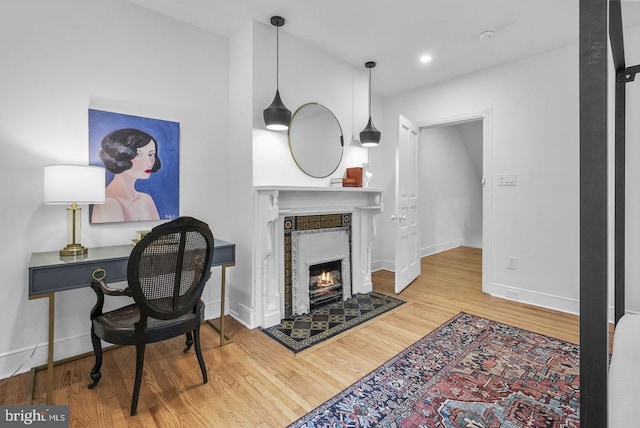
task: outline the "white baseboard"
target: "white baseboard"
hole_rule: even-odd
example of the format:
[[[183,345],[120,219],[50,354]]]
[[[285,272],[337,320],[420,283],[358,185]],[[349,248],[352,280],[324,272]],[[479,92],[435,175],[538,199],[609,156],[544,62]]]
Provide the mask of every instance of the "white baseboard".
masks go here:
[[[238,303],[234,305],[237,306],[238,310],[232,310],[233,305],[229,308],[228,315],[232,316],[236,320],[247,328],[250,329],[254,328],[254,314],[252,310],[244,305]],[[276,324],[280,322],[280,318]]]
[[[579,315],[580,307],[579,300],[544,293],[540,293],[500,284],[492,283],[489,288],[488,294],[490,295],[533,305],[576,315]],[[615,323],[615,308],[609,304],[607,312],[609,323]],[[634,314],[638,314],[638,312],[629,310],[625,313]]]
[[[242,305],[238,305],[240,310],[239,311],[229,310],[228,314],[232,317],[238,322],[248,329],[252,329],[253,322],[252,311],[248,308]]]
[[[609,323],[615,323],[615,308],[609,305],[608,310],[608,319]],[[639,312],[630,310],[626,310],[624,314],[638,315],[640,314]]]
[[[27,372],[32,368],[46,363],[47,357],[47,343],[39,343],[35,350],[32,348],[21,349],[0,355],[0,379],[5,379],[14,374],[17,375]]]
[[[509,300],[516,301],[563,312],[579,315],[579,300],[550,294],[537,292],[520,288],[495,283],[491,283],[488,290],[488,294]]]
[[[391,272],[395,272],[395,261],[381,260],[380,261],[372,262],[372,272],[374,272],[380,270],[386,270]]]
[[[376,260],[378,261],[372,261],[371,264],[371,271],[373,272],[381,270],[385,269],[384,268],[384,261],[380,260]]]
[[[460,240],[454,240],[447,242],[433,245],[421,248],[421,257],[424,257],[436,254],[445,251],[455,248],[459,247],[462,245]]]
[[[266,313],[264,317],[264,323],[265,325],[261,327],[269,327],[280,324],[282,320],[282,318],[280,312],[278,311],[279,312]]]
[[[205,312],[204,316],[205,320],[215,319],[220,317],[221,302],[219,298],[218,299],[214,299],[210,301],[204,301],[205,305]],[[225,305],[229,302],[225,301]]]
[[[41,366],[47,364],[48,354],[48,340],[40,343],[34,348],[27,348],[4,354],[0,356],[0,379],[4,379],[10,376],[15,372],[16,375],[30,371],[31,368]],[[55,340],[54,347],[54,361],[58,361],[63,359],[72,357],[93,351],[90,332],[86,334]]]
[[[420,257],[424,257],[435,254],[455,248],[459,247],[462,245],[460,240],[454,240],[447,242],[426,247],[420,248]],[[395,272],[395,261],[385,260],[376,260],[378,261],[373,261],[371,267],[372,271],[385,270]]]

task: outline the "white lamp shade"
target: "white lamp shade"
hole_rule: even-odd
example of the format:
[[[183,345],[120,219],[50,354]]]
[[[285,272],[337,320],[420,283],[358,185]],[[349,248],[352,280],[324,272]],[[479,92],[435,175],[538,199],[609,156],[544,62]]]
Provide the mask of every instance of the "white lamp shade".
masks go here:
[[[46,165],[44,168],[44,203],[49,204],[68,204],[72,203],[83,204],[103,204],[105,201],[105,169],[97,166],[83,165]]]

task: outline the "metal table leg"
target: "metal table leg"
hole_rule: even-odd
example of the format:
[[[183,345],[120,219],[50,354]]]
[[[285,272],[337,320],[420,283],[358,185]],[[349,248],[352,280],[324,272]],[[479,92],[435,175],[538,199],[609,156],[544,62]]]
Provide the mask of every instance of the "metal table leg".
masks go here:
[[[225,298],[226,268],[230,266],[234,266],[234,264],[229,264],[225,265],[222,265],[221,288],[221,304],[220,317],[219,321],[214,319],[212,320],[208,320],[208,322],[214,329],[220,333],[220,346],[223,346],[233,342],[233,339],[228,336],[224,333],[225,309]]]

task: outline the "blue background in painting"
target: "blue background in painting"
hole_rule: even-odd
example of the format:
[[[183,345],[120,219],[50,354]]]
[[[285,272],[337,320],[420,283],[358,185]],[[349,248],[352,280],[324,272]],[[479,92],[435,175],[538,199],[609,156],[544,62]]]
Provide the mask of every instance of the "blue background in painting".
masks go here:
[[[158,150],[157,155],[161,162],[161,168],[147,179],[138,179],[135,186],[138,191],[150,194],[154,200],[161,220],[172,219],[179,216],[179,123],[175,122],[89,109],[89,161],[90,165],[105,166],[99,157],[102,139],[111,131],[123,128],[134,128],[146,132],[152,136],[158,144]],[[106,174],[106,186],[110,183],[115,175],[107,170]],[[90,205],[90,217],[94,206]]]

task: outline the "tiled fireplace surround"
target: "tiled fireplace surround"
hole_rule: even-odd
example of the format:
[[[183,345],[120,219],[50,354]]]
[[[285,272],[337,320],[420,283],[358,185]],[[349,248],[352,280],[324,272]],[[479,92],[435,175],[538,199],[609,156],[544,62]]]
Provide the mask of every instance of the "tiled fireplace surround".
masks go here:
[[[286,248],[285,237],[291,233],[291,220],[299,219],[303,223],[300,227],[311,233],[319,233],[325,230],[339,233],[346,230],[351,234],[350,246],[351,294],[366,293],[372,291],[371,272],[371,246],[376,234],[374,219],[382,210],[382,189],[356,188],[259,187],[257,187],[256,192],[257,203],[256,222],[254,227],[256,242],[254,260],[254,294],[256,298],[253,310],[253,324],[265,327],[275,325],[291,313],[291,291],[284,288],[291,283],[286,266],[290,265],[290,248]]]
[[[351,276],[350,272],[351,264],[350,258],[351,250],[351,213],[341,213],[337,214],[319,214],[299,216],[285,216],[284,221],[284,299],[285,317],[304,314],[310,312],[311,304],[309,297],[309,283],[310,269],[313,265],[331,262],[339,262],[340,266],[343,301],[351,296]]]

